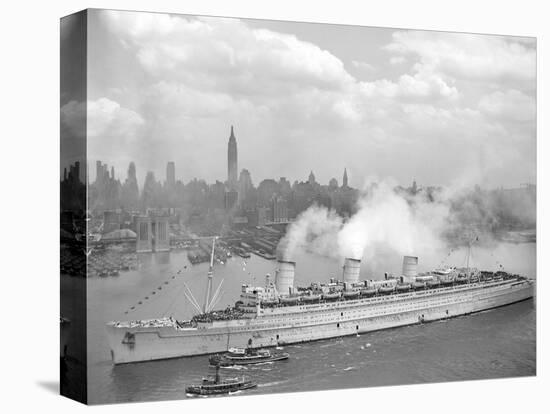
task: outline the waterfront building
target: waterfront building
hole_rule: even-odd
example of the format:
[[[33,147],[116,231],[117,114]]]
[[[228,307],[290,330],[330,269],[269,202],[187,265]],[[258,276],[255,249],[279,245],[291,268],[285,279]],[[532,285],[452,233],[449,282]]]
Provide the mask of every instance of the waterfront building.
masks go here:
[[[152,252],[152,240],[151,221],[149,216],[134,216],[134,226],[136,234],[136,253]]]
[[[150,212],[148,215],[144,215],[134,216],[134,225],[136,236],[136,253],[153,252],[161,252],[170,250],[169,221],[169,216],[165,214]]]
[[[276,223],[284,222],[288,222],[288,210],[287,201],[283,197],[279,196],[275,196],[272,200],[272,205],[271,209],[272,213],[272,221]]]

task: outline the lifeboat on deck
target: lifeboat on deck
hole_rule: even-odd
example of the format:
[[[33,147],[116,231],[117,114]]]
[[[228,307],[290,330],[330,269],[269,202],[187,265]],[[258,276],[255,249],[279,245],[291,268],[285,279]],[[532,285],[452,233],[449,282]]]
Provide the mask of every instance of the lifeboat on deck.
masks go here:
[[[402,283],[404,284],[397,284],[396,289],[399,292],[405,292],[410,290],[411,288],[411,284],[407,283]]]
[[[280,297],[279,300],[281,304],[289,305],[292,304],[296,304],[300,299],[300,297],[298,296],[288,296],[284,297]]]
[[[383,286],[379,288],[378,291],[381,294],[388,294],[393,293],[395,289],[394,287]]]
[[[430,288],[436,288],[440,286],[440,281],[438,280],[431,280],[427,282],[427,286]]]
[[[360,293],[359,289],[354,291],[344,291],[343,294],[344,298],[347,299],[354,299],[358,297]]]
[[[376,289],[372,289],[373,288],[369,289],[361,289],[360,292],[361,296],[365,296],[368,297],[372,296],[376,293]]]
[[[425,287],[425,283],[421,282],[414,282],[413,281],[412,288],[416,290],[420,289],[424,289]]]
[[[312,294],[308,295],[305,295],[301,297],[302,301],[307,302],[313,302],[317,301],[321,299],[321,295],[319,294]]]
[[[329,293],[324,293],[322,296],[324,300],[335,300],[341,297],[341,292],[331,292]]]

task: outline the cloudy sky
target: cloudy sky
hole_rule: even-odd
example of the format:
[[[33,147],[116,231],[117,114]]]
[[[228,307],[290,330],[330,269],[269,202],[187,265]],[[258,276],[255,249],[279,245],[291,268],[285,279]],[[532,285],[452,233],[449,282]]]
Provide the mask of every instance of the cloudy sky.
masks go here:
[[[239,168],[249,168],[255,185],[264,178],[285,176],[291,180],[305,180],[312,169],[322,184],[334,176],[340,181],[345,166],[348,170],[351,184],[359,187],[367,176],[392,177],[406,185],[414,178],[421,184],[447,185],[459,180],[490,186],[514,186],[536,180],[536,40],[524,38],[361,27],[97,10],[88,14],[88,157],[93,166],[97,158],[115,167],[118,177],[124,178],[129,161],[136,161],[140,184],[148,169],[164,180],[166,161],[176,161],[176,176],[186,182],[194,177],[226,180],[227,141],[231,124],[235,126],[239,155]],[[62,120],[68,128],[81,103],[73,100],[62,105]],[[94,168],[90,168],[91,181],[95,178]]]

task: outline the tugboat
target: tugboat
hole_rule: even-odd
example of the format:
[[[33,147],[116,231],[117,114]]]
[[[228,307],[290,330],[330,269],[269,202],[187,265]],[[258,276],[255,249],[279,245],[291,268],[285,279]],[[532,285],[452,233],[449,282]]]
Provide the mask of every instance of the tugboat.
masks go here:
[[[257,386],[257,384],[251,381],[250,378],[245,376],[233,378],[220,379],[219,371],[220,367],[216,365],[216,372],[215,377],[203,378],[202,383],[188,386],[185,390],[188,395],[193,396],[205,396],[227,394],[234,392],[253,388]]]
[[[235,365],[248,365],[285,360],[289,358],[289,353],[272,353],[266,349],[262,349],[256,350],[248,348],[247,349],[239,348],[230,348],[227,354],[219,355],[221,354],[212,355],[209,359],[210,365],[218,367],[221,366],[225,367]]]

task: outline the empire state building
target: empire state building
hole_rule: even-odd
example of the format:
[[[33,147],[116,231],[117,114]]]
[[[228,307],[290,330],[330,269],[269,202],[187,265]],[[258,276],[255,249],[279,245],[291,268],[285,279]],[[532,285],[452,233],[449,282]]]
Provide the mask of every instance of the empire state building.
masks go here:
[[[228,185],[229,189],[233,190],[237,190],[238,170],[238,165],[237,146],[236,139],[234,135],[233,126],[231,126],[231,133],[229,138],[228,147]]]

